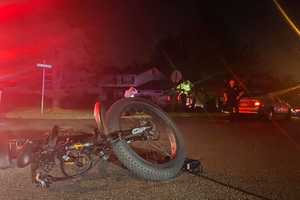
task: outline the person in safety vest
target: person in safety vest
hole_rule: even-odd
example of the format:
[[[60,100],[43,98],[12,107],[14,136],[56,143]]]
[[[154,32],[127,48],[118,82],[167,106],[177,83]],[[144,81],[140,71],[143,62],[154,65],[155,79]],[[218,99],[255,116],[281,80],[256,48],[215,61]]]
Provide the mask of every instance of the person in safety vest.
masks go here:
[[[178,94],[183,94],[188,95],[192,93],[193,85],[193,83],[192,82],[188,80],[184,80],[184,81],[178,84],[176,88],[176,90],[180,93]]]
[[[178,102],[181,102],[182,108],[187,109],[187,108],[189,109],[193,107],[194,103],[194,101],[192,97],[193,87],[194,87],[192,82],[188,80],[185,80],[183,81],[177,85],[176,90],[178,94],[177,99]]]

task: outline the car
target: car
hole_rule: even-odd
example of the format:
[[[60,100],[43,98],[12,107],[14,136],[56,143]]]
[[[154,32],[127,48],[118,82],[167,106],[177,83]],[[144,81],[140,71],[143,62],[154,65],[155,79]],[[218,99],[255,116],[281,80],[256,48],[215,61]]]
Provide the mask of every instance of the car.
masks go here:
[[[299,117],[300,117],[300,94],[298,93],[299,94],[294,94],[287,97],[287,101],[288,101],[291,107],[292,116]]]
[[[170,104],[171,98],[169,95],[165,95],[164,93],[165,92],[160,90],[156,90],[152,89],[154,90],[138,90],[138,93],[134,96],[137,97],[145,98],[155,103],[160,106],[160,107],[165,108]]]
[[[158,105],[162,108],[166,109],[170,106],[171,102],[171,95],[166,91],[169,91],[171,87],[171,83],[168,81],[156,80],[158,81],[152,81],[137,87],[138,93],[134,96],[145,98],[153,102]]]
[[[298,117],[300,117],[300,107],[293,107],[291,110],[293,116]]]
[[[275,116],[276,117],[281,117],[285,119],[290,119],[292,115],[292,109],[290,105],[286,102],[281,99],[280,97],[269,94],[265,94],[267,95],[252,95],[246,96],[241,98],[239,104],[239,114],[255,115],[258,116],[266,118],[264,119],[273,120]]]

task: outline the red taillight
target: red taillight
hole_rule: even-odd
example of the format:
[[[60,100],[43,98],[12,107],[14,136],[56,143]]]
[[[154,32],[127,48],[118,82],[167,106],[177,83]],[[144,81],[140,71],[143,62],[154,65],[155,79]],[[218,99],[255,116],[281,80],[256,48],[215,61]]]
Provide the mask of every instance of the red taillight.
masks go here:
[[[169,96],[167,96],[167,101],[171,101],[171,97]]]
[[[262,104],[258,101],[256,101],[255,103],[254,101],[254,106],[260,106]]]
[[[100,113],[101,111],[101,107],[100,102],[96,102],[94,108],[94,113],[93,111],[95,121],[96,121],[98,127],[101,122],[101,117]]]

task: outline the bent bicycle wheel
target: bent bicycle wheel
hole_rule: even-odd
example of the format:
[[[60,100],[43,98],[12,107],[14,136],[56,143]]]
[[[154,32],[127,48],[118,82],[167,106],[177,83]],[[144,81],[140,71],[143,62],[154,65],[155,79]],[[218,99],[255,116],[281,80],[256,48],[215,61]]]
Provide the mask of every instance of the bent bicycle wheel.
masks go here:
[[[86,153],[75,150],[71,150],[68,155],[65,155],[60,158],[60,167],[62,172],[66,177],[70,177],[70,178],[82,175],[89,171],[92,167],[92,161],[91,157],[87,154]]]
[[[144,179],[156,181],[167,180],[175,177],[183,166],[184,160],[186,155],[185,148],[182,136],[179,130],[169,116],[157,106],[144,100],[136,98],[130,98],[126,99],[122,99],[113,104],[107,113],[106,119],[107,123],[108,133],[116,132],[117,131],[130,133],[128,139],[123,139],[117,140],[112,143],[113,151],[122,164],[127,168],[135,175]]]

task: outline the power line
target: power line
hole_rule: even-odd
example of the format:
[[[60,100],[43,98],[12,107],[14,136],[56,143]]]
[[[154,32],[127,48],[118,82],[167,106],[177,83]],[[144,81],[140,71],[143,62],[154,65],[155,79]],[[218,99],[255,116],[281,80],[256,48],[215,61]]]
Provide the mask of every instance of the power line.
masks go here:
[[[277,0],[273,0],[274,4],[275,4],[277,9],[280,13],[282,16],[283,17],[294,32],[300,37],[300,31],[296,25],[291,19],[280,4],[279,4]]]

